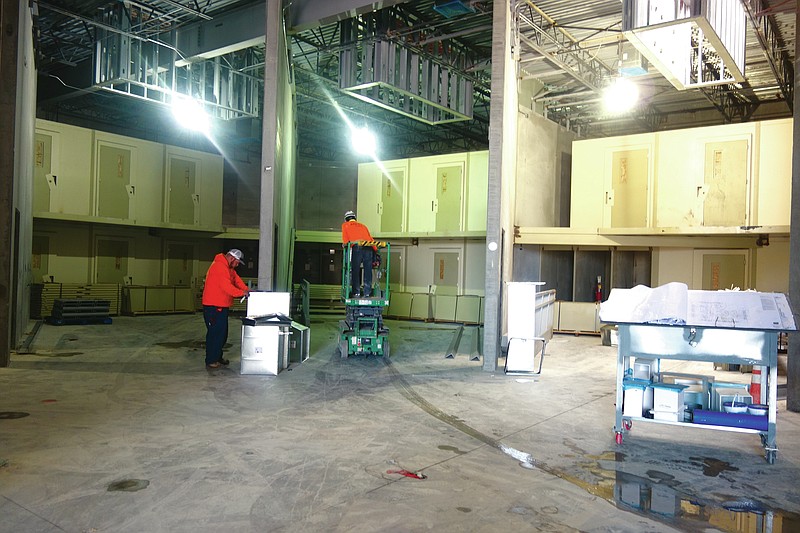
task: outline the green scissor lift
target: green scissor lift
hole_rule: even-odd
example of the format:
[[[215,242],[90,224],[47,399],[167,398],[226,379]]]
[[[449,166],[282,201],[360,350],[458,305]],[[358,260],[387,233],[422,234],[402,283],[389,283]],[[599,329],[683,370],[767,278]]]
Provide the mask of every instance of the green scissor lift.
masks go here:
[[[356,354],[389,356],[389,330],[383,324],[383,308],[389,305],[389,276],[390,244],[384,241],[358,241],[359,246],[375,246],[382,259],[380,264],[373,273],[373,282],[370,297],[356,297],[352,295],[350,286],[351,266],[350,258],[352,242],[347,244],[343,258],[341,298],[346,308],[346,319],[339,321],[339,341],[337,349],[343,359]]]

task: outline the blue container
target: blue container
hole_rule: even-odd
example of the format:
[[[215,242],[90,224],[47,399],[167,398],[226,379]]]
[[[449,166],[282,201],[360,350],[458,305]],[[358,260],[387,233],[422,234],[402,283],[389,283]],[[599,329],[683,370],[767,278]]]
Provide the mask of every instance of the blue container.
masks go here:
[[[730,427],[734,427],[758,430],[759,431],[768,431],[768,417],[764,416],[733,413],[728,413],[704,410],[694,410],[693,415],[693,423]]]

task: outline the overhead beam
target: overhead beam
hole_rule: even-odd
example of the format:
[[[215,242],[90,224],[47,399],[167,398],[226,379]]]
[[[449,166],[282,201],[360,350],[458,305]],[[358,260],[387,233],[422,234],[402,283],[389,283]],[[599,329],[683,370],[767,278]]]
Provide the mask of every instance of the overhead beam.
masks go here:
[[[405,2],[406,0],[382,0],[369,2],[365,0],[293,0],[290,5],[288,14],[289,22],[289,28],[292,33],[350,18]]]
[[[214,57],[264,43],[265,2],[260,2],[247,7],[216,16],[213,21],[190,24],[178,30],[177,46],[183,57],[178,66],[191,62]],[[389,0],[368,2],[364,0],[327,0],[323,2],[316,0],[294,0],[288,7],[290,33],[294,33],[398,4],[403,0]]]
[[[184,66],[188,63],[212,58],[246,48],[258,45],[263,45],[265,41],[266,2],[259,3],[240,9],[234,10],[218,16],[212,21],[190,24],[177,30],[177,47],[182,57],[175,66]]]
[[[557,31],[553,28],[547,29],[533,19],[532,14],[525,14],[520,11],[517,15],[517,20],[526,24],[529,29],[533,30],[532,36],[523,34],[521,26],[517,24],[518,37],[520,41],[571,76],[586,87],[599,92],[602,86],[602,80],[616,73],[594,57],[587,51],[580,48],[575,41],[570,41],[563,32]],[[550,51],[552,49],[558,50],[557,54]]]
[[[781,94],[789,109],[793,111],[794,71],[794,66],[785,49],[785,44],[782,40],[773,20],[769,15],[769,9],[762,0],[741,0],[745,10],[780,90]]]

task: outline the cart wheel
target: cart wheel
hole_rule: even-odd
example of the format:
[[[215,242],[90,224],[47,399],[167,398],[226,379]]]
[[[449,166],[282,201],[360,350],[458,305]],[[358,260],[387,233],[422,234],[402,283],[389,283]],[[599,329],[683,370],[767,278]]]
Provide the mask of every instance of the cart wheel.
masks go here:
[[[761,443],[763,447],[766,447],[767,443],[767,435],[763,433],[761,433],[759,434],[761,441]]]
[[[385,358],[389,358],[390,354],[390,346],[388,338],[383,339],[383,355]]]
[[[623,437],[622,432],[616,432],[615,435],[615,440],[617,445],[621,445],[623,441]]]
[[[765,454],[765,458],[768,464],[773,464],[775,463],[776,455],[776,451],[774,450],[767,450]]]
[[[623,420],[623,426],[626,431],[630,431],[632,427],[632,421],[630,420]]]
[[[348,356],[348,343],[347,339],[340,339],[338,348],[341,358],[347,358]]]

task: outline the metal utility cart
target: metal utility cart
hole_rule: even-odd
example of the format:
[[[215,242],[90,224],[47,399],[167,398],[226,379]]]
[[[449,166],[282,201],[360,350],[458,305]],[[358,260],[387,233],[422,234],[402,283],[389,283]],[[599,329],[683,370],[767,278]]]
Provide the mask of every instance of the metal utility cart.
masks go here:
[[[630,431],[634,421],[738,432],[760,434],[767,462],[773,464],[777,455],[776,435],[777,361],[778,331],[764,331],[701,327],[631,324],[619,324],[619,335],[616,390],[616,419],[614,429],[617,445],[622,443],[624,431]],[[766,387],[762,386],[762,392],[768,405],[768,422],[766,430],[678,421],[657,420],[648,418],[623,415],[623,379],[629,373],[631,357],[655,360],[657,368],[661,359],[670,359],[761,366],[766,368]]]
[[[777,455],[776,432],[777,377],[778,338],[781,331],[796,330],[792,312],[784,294],[747,291],[725,291],[675,290],[677,284],[652,289],[652,297],[639,289],[615,289],[601,308],[601,320],[618,324],[618,347],[616,389],[616,415],[614,429],[616,444],[622,444],[624,432],[630,431],[634,421],[755,434],[760,436],[767,462],[773,464]],[[660,372],[661,359],[696,361],[761,367],[762,381],[759,394],[751,399],[754,404],[767,404],[767,415],[743,414],[730,409],[723,413],[721,400],[714,406],[685,405],[683,396],[686,385],[671,384],[659,378],[672,374]],[[652,395],[637,396],[636,387]],[[674,305],[676,300],[682,301],[682,312]],[[709,401],[718,397],[711,391]],[[631,404],[623,406],[628,397]]]
[[[374,274],[370,297],[356,296],[352,295],[350,286],[351,266],[350,260],[352,244],[347,244],[343,258],[341,298],[345,304],[346,318],[339,321],[339,341],[337,349],[343,359],[356,354],[389,356],[389,331],[383,322],[383,308],[389,305],[389,277],[390,243],[383,241],[360,241],[356,244],[363,246],[374,246],[377,250],[376,255],[380,260],[373,263]]]

